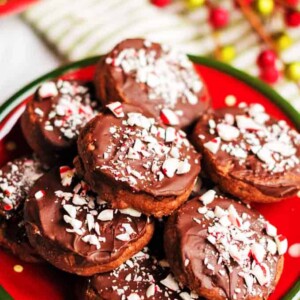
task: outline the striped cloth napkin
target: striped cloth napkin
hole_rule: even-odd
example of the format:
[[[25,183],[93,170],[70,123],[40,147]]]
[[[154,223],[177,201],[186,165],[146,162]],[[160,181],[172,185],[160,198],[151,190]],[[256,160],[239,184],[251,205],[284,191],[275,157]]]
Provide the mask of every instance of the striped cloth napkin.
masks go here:
[[[253,75],[258,76],[258,69],[256,65],[256,59],[263,46],[258,36],[252,29],[250,25],[240,10],[233,7],[233,1],[227,0],[221,2],[222,6],[230,10],[230,25],[216,35],[207,21],[208,10],[205,6],[193,11],[187,10],[183,0],[175,0],[166,8],[160,9],[150,4],[149,0],[44,0],[28,10],[23,15],[25,20],[30,23],[37,32],[62,56],[68,60],[72,61],[107,52],[118,42],[125,38],[136,37],[143,37],[156,41],[172,45],[189,54],[202,55],[209,55],[213,53],[217,46],[231,44],[235,46],[237,54],[236,58],[232,61],[232,65]],[[267,26],[267,30],[271,33],[284,29],[294,39],[294,44],[282,53],[281,59],[287,63],[300,60],[300,28],[285,28],[281,18],[275,16]],[[282,78],[274,85],[275,89],[293,105],[300,112],[300,89],[298,84]]]

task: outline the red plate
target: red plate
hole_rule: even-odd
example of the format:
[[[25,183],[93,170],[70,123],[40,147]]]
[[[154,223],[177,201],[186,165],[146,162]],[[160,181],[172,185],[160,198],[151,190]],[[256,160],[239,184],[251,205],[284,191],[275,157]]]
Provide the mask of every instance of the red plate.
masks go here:
[[[226,65],[203,58],[191,57],[206,82],[212,97],[214,108],[225,106],[225,96],[234,95],[238,102],[257,103],[263,104],[268,112],[278,118],[284,119],[294,126],[300,129],[300,116],[288,103],[275,92],[259,81]],[[73,299],[72,293],[74,281],[74,277],[56,270],[48,265],[32,265],[24,263],[0,250],[1,269],[0,274],[0,285],[5,289],[0,292],[0,300],[9,299],[8,293],[16,300],[32,300],[39,299],[48,300]],[[30,151],[21,134],[18,120],[25,107],[26,99],[34,90],[38,84],[51,78],[63,77],[69,79],[91,79],[93,75],[95,62],[100,58],[91,58],[56,70],[40,78],[20,91],[6,102],[0,109],[0,166],[9,160]],[[279,232],[287,237],[290,245],[300,242],[299,222],[300,204],[299,198],[295,197],[283,202],[269,205],[257,205],[256,208],[271,222],[277,227]],[[275,292],[269,299],[281,299],[298,279],[300,274],[300,257],[294,258],[286,253],[284,271]],[[23,271],[18,273],[18,269],[17,265],[23,266]]]

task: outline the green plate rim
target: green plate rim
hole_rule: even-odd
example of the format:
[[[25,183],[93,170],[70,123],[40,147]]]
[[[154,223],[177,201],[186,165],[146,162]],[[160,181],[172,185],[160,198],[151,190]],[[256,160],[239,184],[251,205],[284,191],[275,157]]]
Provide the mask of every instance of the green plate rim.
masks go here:
[[[216,69],[242,81],[250,86],[265,96],[285,113],[289,119],[293,122],[296,128],[300,130],[300,113],[297,112],[290,103],[277,93],[276,91],[260,80],[249,75],[229,65],[206,57],[189,55],[189,58],[195,63]],[[87,58],[58,68],[38,78],[25,86],[4,102],[0,107],[0,122],[2,122],[12,109],[20,103],[17,101],[20,97],[25,95],[26,92],[43,81],[60,76],[69,71],[95,64],[99,60],[100,56],[95,56],[93,57]]]

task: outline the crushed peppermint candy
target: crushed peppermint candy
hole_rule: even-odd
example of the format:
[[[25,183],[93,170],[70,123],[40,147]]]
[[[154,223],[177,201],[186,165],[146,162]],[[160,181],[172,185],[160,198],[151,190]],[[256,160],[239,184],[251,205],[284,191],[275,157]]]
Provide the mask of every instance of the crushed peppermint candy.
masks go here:
[[[81,241],[95,247],[98,251],[103,246],[106,250],[113,244],[115,248],[117,241],[129,242],[137,237],[142,229],[142,224],[147,224],[147,218],[135,210],[129,208],[124,210],[112,209],[108,203],[102,200],[90,190],[88,185],[84,181],[80,181],[76,175],[74,169],[67,166],[63,166],[59,168],[61,179],[61,189],[55,191],[55,195],[62,207],[62,218],[68,232],[79,236]],[[41,191],[37,191],[39,197]],[[65,176],[67,172],[67,181]]]
[[[264,293],[270,294],[274,287],[273,283],[275,279],[277,262],[280,255],[283,255],[287,250],[287,239],[281,235],[277,235],[277,231],[275,227],[268,222],[260,215],[254,214],[248,209],[244,205],[227,200],[220,196],[212,195],[215,199],[214,205],[204,206],[200,206],[197,210],[201,222],[197,222],[193,219],[195,226],[203,227],[203,232],[206,232],[206,240],[212,247],[205,247],[205,255],[204,264],[212,275],[224,276],[225,274],[234,272],[239,278],[236,282],[242,282],[242,285],[235,289],[229,297],[233,299],[244,299],[244,295],[260,296]],[[212,197],[210,194],[213,189],[201,196],[210,201]]]
[[[198,104],[198,93],[202,90],[203,84],[199,77],[195,71],[191,62],[185,54],[176,52],[168,47],[162,47],[161,52],[151,48],[145,46],[139,49],[131,48],[125,48],[115,55],[106,58],[106,64],[110,64],[115,68],[120,69],[127,75],[132,77],[137,83],[145,85],[147,88],[149,101],[164,100],[164,108],[174,109],[178,102],[194,105]]]
[[[38,117],[38,118],[43,124],[46,131],[58,131],[61,136],[67,139],[74,139],[78,136],[80,128],[82,128],[88,121],[94,117],[97,112],[96,110],[97,102],[92,100],[90,91],[87,85],[75,81],[59,80],[55,82],[53,81],[46,82],[41,85],[38,90],[38,96],[42,99],[39,101],[34,101],[34,112]],[[42,101],[51,101],[52,106],[50,111],[46,111]]]
[[[121,103],[119,102],[114,102],[105,106],[107,107],[112,111],[115,116],[119,118],[123,118],[124,116],[123,108]]]
[[[43,172],[41,163],[35,159],[21,158],[8,163],[0,170],[0,209],[4,209],[4,214],[6,218],[10,218],[10,213],[14,210],[18,208],[25,200],[30,189],[38,178],[43,175]]]
[[[198,164],[198,154],[186,138],[184,132],[176,130],[171,127],[162,127],[158,126],[154,119],[145,117],[142,113],[131,112],[126,114],[120,126],[112,124],[109,130],[110,140],[104,152],[99,155],[100,159],[99,164],[95,167],[100,169],[104,173],[108,172],[112,174],[117,181],[127,182],[131,186],[143,186],[152,186],[167,178],[172,178],[176,176],[184,176],[190,172],[193,165]]]
[[[221,150],[239,161],[239,165],[251,165],[250,160],[254,155],[264,170],[272,174],[277,173],[281,173],[291,169],[298,168],[300,164],[300,134],[293,129],[289,127],[285,121],[274,121],[266,112],[264,107],[259,104],[249,104],[251,105],[242,104],[239,108],[241,113],[237,113],[237,108],[227,108],[226,112],[223,116],[219,117],[217,111],[208,121],[208,132],[211,134],[199,134],[199,138],[207,150],[216,155]]]
[[[151,251],[147,247],[135,255],[113,271],[101,274],[97,274],[90,279],[88,288],[92,288],[100,296],[105,295],[111,299],[122,299],[144,300],[148,299],[167,300],[183,299],[184,300],[197,300],[201,299],[195,292],[191,292],[175,280],[170,270],[169,266],[164,263],[164,260],[158,260],[155,256],[151,255]]]

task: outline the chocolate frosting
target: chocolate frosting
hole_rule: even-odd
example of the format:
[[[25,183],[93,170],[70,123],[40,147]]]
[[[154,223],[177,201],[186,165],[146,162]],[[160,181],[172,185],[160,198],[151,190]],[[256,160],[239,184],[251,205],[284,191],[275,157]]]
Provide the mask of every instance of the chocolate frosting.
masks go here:
[[[36,180],[43,175],[44,171],[40,162],[32,158],[22,157],[24,158],[19,158],[12,161],[3,166],[0,171],[0,213],[2,217],[0,219],[0,225],[3,235],[2,240],[3,246],[9,249],[26,260],[39,260],[36,253],[29,243],[24,225],[23,210],[24,202],[30,189]]]
[[[227,253],[221,245],[222,239],[222,233],[220,236],[216,235],[217,244],[208,239],[209,235],[213,235],[213,226],[221,219],[216,216],[216,207],[228,211],[231,204],[234,207],[242,223],[241,228],[248,222],[249,229],[242,231],[242,236],[238,237],[238,233],[237,229],[232,228],[232,235],[236,234],[236,241],[240,240],[237,250],[242,252],[247,245],[247,242],[243,240],[248,233],[251,243],[256,242],[266,246],[268,241],[274,239],[266,234],[264,229],[267,222],[256,212],[241,204],[223,197],[216,196],[212,203],[204,207],[198,197],[191,200],[185,204],[177,211],[175,219],[175,229],[179,238],[180,263],[183,269],[188,268],[193,274],[200,287],[208,289],[219,288],[222,296],[227,299],[245,299],[249,296],[259,296],[265,299],[274,289],[279,254],[272,254],[267,251],[263,261],[268,267],[270,271],[270,277],[267,284],[261,285],[254,280],[253,286],[248,288],[243,277],[243,273],[252,274],[246,272],[232,257],[229,250]],[[246,268],[253,266],[254,260],[248,256],[244,263]],[[204,209],[201,213],[198,208]],[[230,249],[230,243],[226,246]],[[230,237],[226,235],[226,239]]]
[[[75,155],[76,143],[80,130],[97,112],[97,102],[93,100],[93,87],[90,82],[73,80],[69,81],[60,79],[55,81],[49,81],[42,84],[28,103],[25,111],[22,117],[22,129],[25,137],[28,143],[41,159],[50,165],[54,165],[60,160],[68,161]]]
[[[179,54],[165,46],[155,43],[151,43],[143,39],[128,39],[118,44],[110,53],[103,57],[96,72],[95,85],[99,96],[104,103],[108,103],[112,101],[121,101],[141,107],[145,113],[151,113],[157,120],[161,121],[160,114],[163,108],[171,109],[178,116],[179,120],[178,127],[182,128],[186,128],[194,122],[210,105],[210,99],[205,85],[202,79],[193,68],[192,64],[184,54]]]
[[[243,116],[249,118],[257,128],[241,129],[238,137],[230,141],[226,141],[220,138],[221,145],[216,153],[209,153],[215,161],[215,167],[221,174],[226,171],[226,176],[245,182],[255,187],[266,195],[280,198],[290,196],[296,193],[300,188],[300,135],[283,121],[278,121],[270,117],[264,110],[262,106],[253,104],[248,107],[229,107],[220,109],[206,114],[201,117],[195,128],[194,137],[195,145],[202,145],[198,148],[204,150],[205,148],[204,144],[221,136],[218,130],[218,124],[227,124],[232,121],[232,126],[238,128],[236,117]],[[290,153],[284,152],[287,149]],[[272,150],[267,149],[270,146]]]
[[[195,294],[180,286],[174,278],[166,261],[164,260],[158,260],[146,247],[144,249],[115,270],[108,273],[98,274],[89,279],[86,285],[87,287],[85,291],[88,295],[92,291],[99,299],[106,300],[114,300],[129,299],[135,295],[140,296],[135,299],[155,299],[159,300],[192,299],[202,299]],[[171,284],[173,288],[170,288]]]
[[[141,123],[154,122],[154,119],[145,118],[141,113],[140,109],[131,105],[123,104],[124,116],[119,118],[113,115],[110,110],[106,110],[103,114],[100,114],[90,121],[82,132],[78,141],[78,150],[81,161],[86,173],[85,178],[93,188],[97,190],[97,181],[103,179],[118,183],[136,192],[144,192],[157,197],[179,195],[186,191],[194,182],[200,170],[200,166],[199,162],[200,156],[184,136],[183,132],[174,131],[174,140],[170,142],[166,142],[165,135],[167,128],[163,126],[159,128],[156,123],[152,123],[149,129],[141,128],[146,124],[128,125],[136,116],[132,117],[130,113],[138,113],[142,119]],[[188,169],[181,174],[176,173],[167,175],[168,170],[164,169],[164,163],[168,158],[172,158],[172,150],[176,150],[178,161],[185,162]],[[128,156],[131,150],[134,157]],[[152,128],[156,131],[153,135],[151,132]],[[141,145],[136,148],[137,141]],[[140,150],[134,150],[140,147]],[[171,159],[171,165],[174,163]],[[179,162],[175,161],[174,164]]]
[[[37,228],[37,234],[48,240],[53,246],[63,250],[68,251],[77,255],[76,264],[82,267],[98,264],[104,264],[116,259],[121,256],[123,252],[130,243],[140,238],[145,232],[146,227],[150,219],[143,215],[137,216],[132,216],[125,212],[110,209],[109,205],[91,192],[86,184],[78,179],[74,174],[74,170],[66,168],[65,166],[60,168],[60,172],[56,167],[39,179],[30,192],[29,199],[26,203],[25,208],[25,223]],[[72,181],[70,182],[64,182],[65,179]],[[63,179],[60,181],[60,174]]]
[[[28,193],[30,189],[38,178],[43,175],[44,171],[40,162],[34,159],[26,157],[16,159],[11,162],[9,162],[1,168],[0,173],[0,213],[4,218],[8,219],[15,215],[15,213],[21,210]]]

